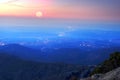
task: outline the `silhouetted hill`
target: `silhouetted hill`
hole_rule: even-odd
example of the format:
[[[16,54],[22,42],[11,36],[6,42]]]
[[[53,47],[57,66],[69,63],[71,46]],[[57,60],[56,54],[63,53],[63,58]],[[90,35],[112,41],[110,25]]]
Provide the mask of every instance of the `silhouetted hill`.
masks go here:
[[[17,56],[24,59],[36,60],[37,61],[42,61],[42,58],[44,58],[44,53],[39,50],[37,50],[23,46],[16,44],[7,44],[9,45],[1,46],[0,48],[0,52],[1,52],[13,55]]]
[[[91,67],[83,66],[76,65],[60,64],[46,63],[42,63],[31,61],[22,60],[14,56],[8,55],[5,53],[0,53],[0,80],[63,80],[69,75],[73,72],[79,72],[79,76],[81,76],[81,77],[87,74],[85,73],[90,70],[91,70]]]

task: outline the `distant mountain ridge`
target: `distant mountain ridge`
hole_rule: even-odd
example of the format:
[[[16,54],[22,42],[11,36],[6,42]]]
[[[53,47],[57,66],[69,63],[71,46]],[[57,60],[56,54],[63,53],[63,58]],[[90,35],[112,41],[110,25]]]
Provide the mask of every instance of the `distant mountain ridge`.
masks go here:
[[[32,58],[37,60],[38,59],[41,57],[42,59],[43,55],[42,54],[44,53],[39,50],[37,50],[30,48],[17,44],[7,44],[9,45],[1,46],[0,48],[0,52],[1,52],[13,55],[26,59],[32,59]],[[40,56],[40,57],[39,58],[39,56]]]
[[[16,44],[7,44],[9,45],[1,46],[0,47],[0,52],[4,52],[5,53],[14,55],[19,57],[23,59],[26,59],[35,61],[46,62],[61,63],[77,64],[84,65],[91,65],[98,64],[103,61],[107,58],[108,58],[110,53],[117,51],[119,51],[120,49],[120,47],[103,48],[97,49],[85,48],[87,49],[83,48],[65,48],[51,49],[49,50],[45,49],[45,51],[43,51],[40,49],[35,49],[31,48]]]

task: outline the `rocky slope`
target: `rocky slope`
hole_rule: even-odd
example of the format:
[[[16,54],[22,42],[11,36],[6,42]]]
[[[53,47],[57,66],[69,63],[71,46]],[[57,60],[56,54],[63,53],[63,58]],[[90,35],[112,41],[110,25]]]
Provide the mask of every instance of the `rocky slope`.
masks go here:
[[[96,74],[88,78],[84,79],[79,79],[82,80],[120,80],[120,67],[116,69],[109,72],[105,74]]]

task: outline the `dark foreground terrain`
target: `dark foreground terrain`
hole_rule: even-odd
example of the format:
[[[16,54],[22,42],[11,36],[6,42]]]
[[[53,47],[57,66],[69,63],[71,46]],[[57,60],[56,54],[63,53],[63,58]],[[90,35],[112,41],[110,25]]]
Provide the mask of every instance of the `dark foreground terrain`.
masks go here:
[[[118,68],[113,70],[107,73],[103,74],[97,74],[85,79],[79,79],[82,80],[120,80],[120,67]]]
[[[67,78],[70,74],[74,73],[78,74],[79,77],[85,77],[93,67],[87,66],[71,65],[60,63],[62,64],[48,63],[43,63],[30,61],[22,60],[14,56],[8,55],[9,54],[0,53],[0,80],[63,80],[67,79]]]
[[[88,52],[81,53],[81,50],[77,49],[64,49],[52,50],[55,52],[51,52],[48,54],[39,50],[37,50],[19,45],[14,44],[10,45],[0,46],[0,80],[79,80],[82,78],[86,78],[82,80],[120,80],[119,76],[120,70],[118,67],[120,67],[120,52],[116,52],[112,54],[108,53],[110,50],[110,52],[115,51],[114,48],[105,49],[98,51],[93,53],[95,54],[86,53]],[[85,64],[97,64],[104,60],[104,59],[106,60],[97,66],[89,66]],[[82,65],[73,64],[67,64],[63,61],[69,61],[71,63],[77,62],[78,63]],[[53,62],[57,60],[59,61],[55,62]],[[107,56],[109,56],[110,55],[109,59]],[[82,63],[83,64],[85,65],[83,67]],[[117,48],[118,50],[120,49],[118,48]],[[91,76],[91,77],[88,76],[92,75]],[[56,60],[51,60],[54,59]],[[85,77],[90,77],[88,78]],[[98,52],[100,53],[97,53]]]

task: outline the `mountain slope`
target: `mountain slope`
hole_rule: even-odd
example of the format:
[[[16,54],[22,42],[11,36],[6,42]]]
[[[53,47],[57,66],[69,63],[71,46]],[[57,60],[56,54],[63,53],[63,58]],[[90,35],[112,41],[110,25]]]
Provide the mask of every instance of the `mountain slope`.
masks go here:
[[[84,76],[85,72],[91,69],[91,67],[85,66],[73,65],[63,64],[59,64],[55,63],[57,64],[49,63],[42,63],[30,61],[22,60],[14,56],[8,55],[5,53],[0,53],[0,80],[64,80],[67,76],[73,72],[79,71],[77,72],[79,72],[79,76]]]
[[[91,77],[84,79],[79,79],[82,80],[120,80],[120,67],[118,68],[113,70],[107,73],[103,74],[96,74]]]
[[[116,53],[112,53],[109,58],[109,59],[106,60],[93,70],[92,74],[105,73],[110,71],[116,68],[120,67],[120,52],[114,52]]]
[[[98,66],[91,72],[92,76],[88,78],[84,79],[80,79],[83,80],[120,80],[120,52],[114,52],[116,53],[112,53],[109,58],[109,59],[106,60]]]
[[[120,67],[107,73],[101,76],[98,80],[120,80]]]

